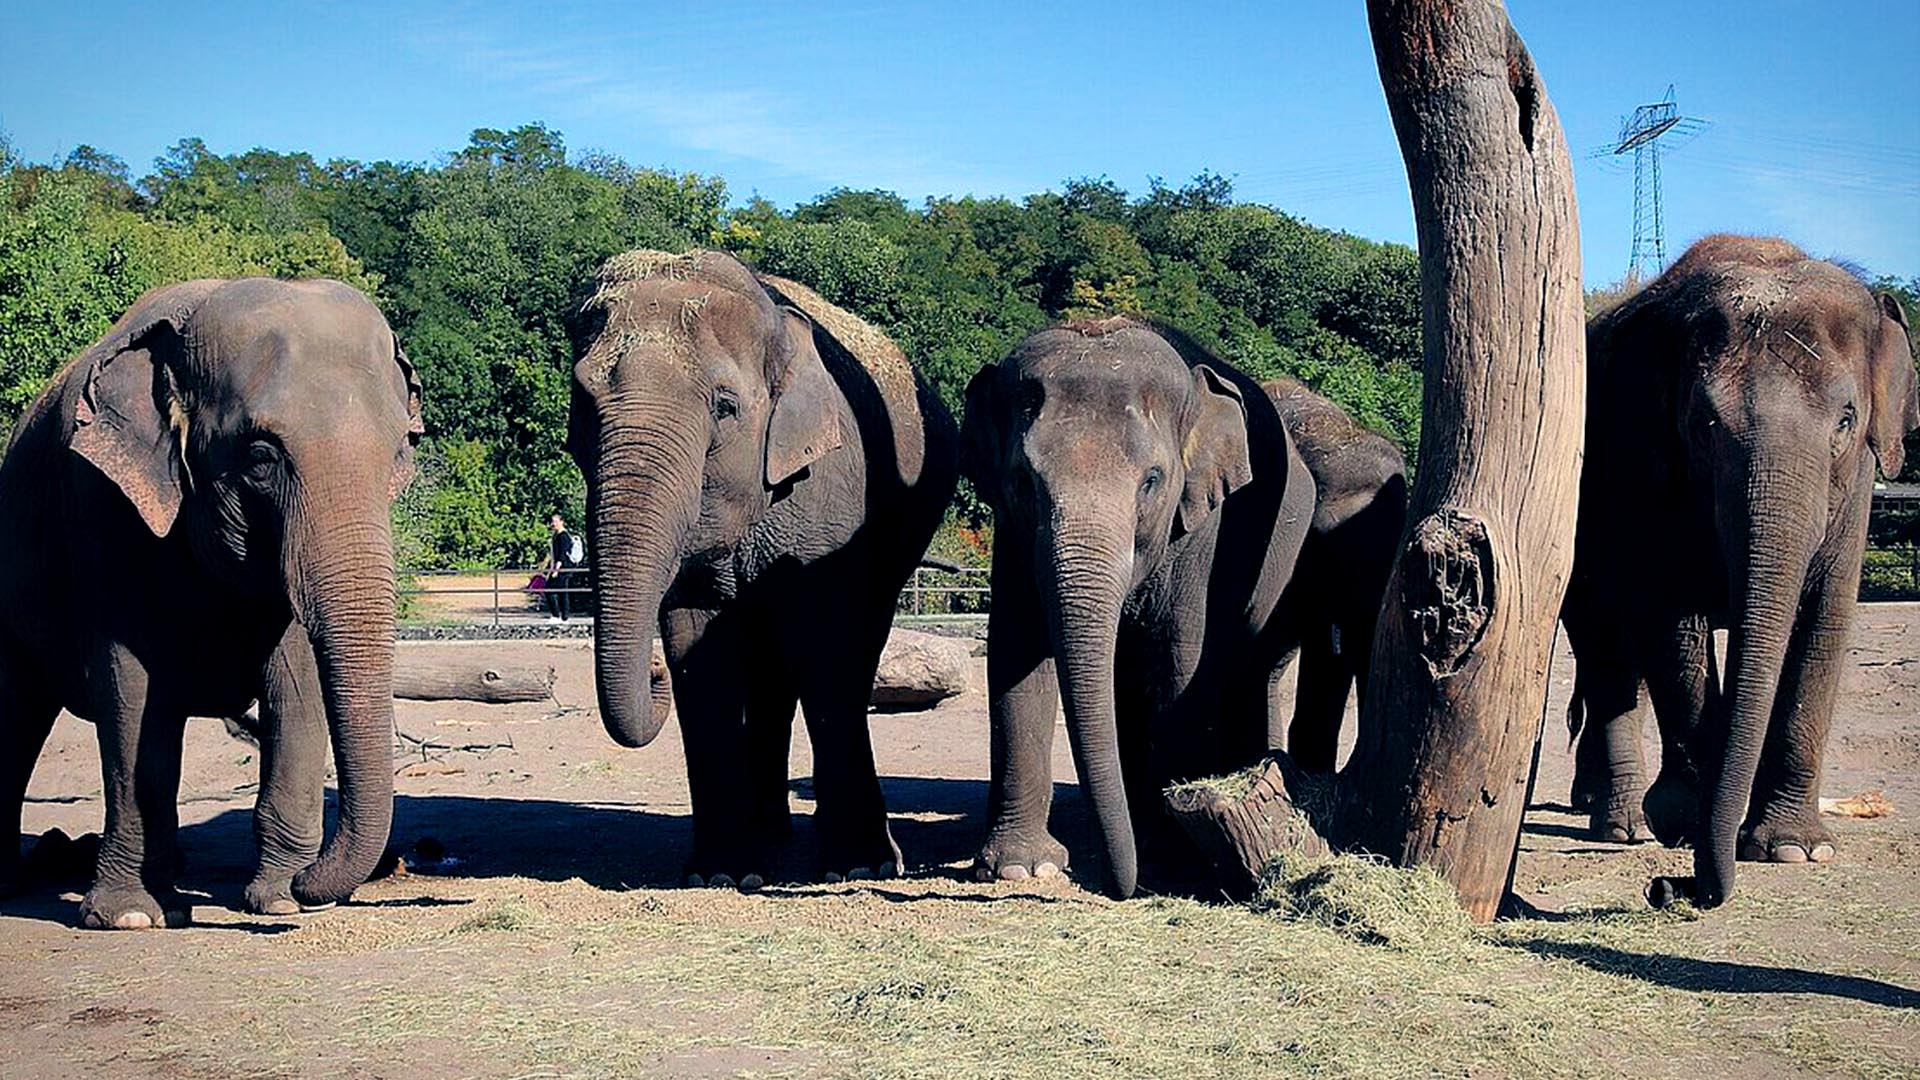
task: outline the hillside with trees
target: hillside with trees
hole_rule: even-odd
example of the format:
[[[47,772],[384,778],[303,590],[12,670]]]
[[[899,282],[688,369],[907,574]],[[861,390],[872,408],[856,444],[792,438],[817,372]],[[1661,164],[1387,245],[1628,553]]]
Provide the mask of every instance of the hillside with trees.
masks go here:
[[[61,362],[96,338],[146,288],[191,277],[253,274],[339,277],[369,292],[384,309],[428,387],[421,476],[398,509],[403,563],[417,568],[523,565],[540,556],[548,512],[580,508],[583,484],[563,449],[572,345],[569,322],[591,273],[606,256],[631,248],[722,247],[765,270],[798,279],[889,331],[957,411],[968,378],[1034,328],[1065,316],[1138,311],[1179,325],[1255,376],[1294,374],[1412,453],[1421,414],[1418,261],[1413,250],[1315,227],[1274,208],[1235,201],[1229,180],[1207,173],[1178,188],[1155,181],[1138,196],[1105,179],[1077,179],[1027,198],[937,198],[915,207],[889,192],[834,190],[786,211],[758,198],[736,203],[721,178],[637,167],[605,153],[568,153],[560,134],[536,123],[509,130],[482,129],[436,165],[315,159],[311,154],[260,149],[224,156],[183,138],[138,179],[124,162],[84,145],[56,163],[18,161],[0,141],[0,422],[8,426]]]

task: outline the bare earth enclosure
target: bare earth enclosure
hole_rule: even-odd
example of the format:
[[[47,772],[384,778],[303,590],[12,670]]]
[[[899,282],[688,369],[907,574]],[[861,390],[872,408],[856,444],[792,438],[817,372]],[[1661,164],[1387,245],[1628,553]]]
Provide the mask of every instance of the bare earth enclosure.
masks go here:
[[[1703,919],[1648,911],[1639,893],[1650,873],[1683,870],[1688,852],[1590,842],[1565,804],[1571,765],[1561,721],[1574,667],[1563,647],[1553,661],[1546,739],[1514,884],[1523,916],[1473,928],[1439,879],[1360,866],[1309,867],[1251,905],[1158,896],[1112,904],[1070,880],[980,885],[964,871],[984,828],[988,737],[983,685],[928,712],[874,715],[875,744],[909,877],[841,885],[778,884],[751,895],[675,885],[691,837],[685,774],[674,724],[646,750],[615,748],[595,715],[588,642],[472,643],[490,657],[557,668],[556,700],[522,705],[398,702],[396,842],[417,869],[364,886],[347,906],[291,919],[253,918],[237,911],[249,861],[256,751],[211,720],[189,725],[181,820],[195,925],[185,930],[111,934],[73,930],[77,895],[51,886],[0,906],[0,1073],[10,1079],[46,1077],[1076,1076],[1080,1075],[1584,1077],[1920,1076],[1920,638],[1920,605],[1862,607],[1830,753],[1825,795],[1882,789],[1896,812],[1874,820],[1829,819],[1842,848],[1830,866],[1746,866],[1738,899]],[[28,794],[26,829],[98,830],[103,812],[92,728],[63,716]],[[792,760],[796,877],[809,849],[810,759],[802,736]],[[1077,787],[1061,784],[1056,831],[1080,852],[1094,848]],[[1073,777],[1062,736],[1055,776]]]

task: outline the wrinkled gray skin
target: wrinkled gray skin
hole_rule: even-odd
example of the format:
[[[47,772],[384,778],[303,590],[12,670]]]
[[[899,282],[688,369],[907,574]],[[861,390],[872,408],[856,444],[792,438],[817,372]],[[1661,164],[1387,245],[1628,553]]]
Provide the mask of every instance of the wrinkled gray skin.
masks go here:
[[[1839,668],[1856,599],[1876,462],[1891,476],[1903,465],[1902,437],[1920,422],[1907,330],[1897,302],[1877,296],[1847,272],[1776,240],[1715,235],[1701,241],[1644,291],[1594,320],[1589,327],[1589,412],[1575,566],[1563,617],[1578,660],[1573,721],[1582,731],[1576,791],[1590,795],[1596,834],[1631,839],[1644,825],[1665,842],[1694,841],[1695,877],[1656,879],[1648,895],[1658,904],[1682,895],[1710,907],[1731,895],[1737,857],[1790,862],[1831,859],[1834,841],[1817,816],[1819,778]],[[1660,720],[1663,767],[1641,804],[1640,736],[1648,697]],[[1729,628],[1724,691],[1719,689],[1710,631]]]
[[[665,711],[653,708],[647,662],[656,628],[662,635],[685,747],[693,809],[695,850],[686,868],[690,884],[754,886],[767,878],[773,847],[789,833],[787,766],[794,705],[802,706],[813,748],[819,871],[830,879],[896,873],[902,857],[888,830],[867,724],[867,703],[897,597],[941,519],[957,479],[956,432],[942,406],[888,342],[892,361],[876,371],[845,349],[832,331],[783,301],[804,295],[815,311],[850,320],[794,283],[758,278],[727,253],[697,252],[623,281],[611,262],[588,314],[583,353],[575,366],[570,448],[588,481],[589,551],[595,577],[597,686],[603,722],[616,742],[640,747],[656,736]]]
[[[989,672],[992,743],[989,834],[975,865],[979,877],[1021,878],[1065,869],[1068,852],[1049,832],[1052,734],[1062,698],[1076,766],[1097,820],[1111,893],[1130,896],[1138,882],[1136,831],[1166,832],[1160,791],[1171,781],[1211,775],[1252,762],[1268,749],[1268,685],[1285,647],[1274,616],[1313,517],[1314,486],[1272,403],[1258,385],[1170,331],[1118,318],[1048,328],[1029,337],[1002,361],[984,368],[968,386],[962,466],[995,513]]]
[[[1404,457],[1392,442],[1354,422],[1341,408],[1291,378],[1267,381],[1262,387],[1274,402],[1315,484],[1316,502],[1312,524],[1281,607],[1297,649],[1284,659],[1274,681],[1297,654],[1300,666],[1293,714],[1283,741],[1278,727],[1269,733],[1270,746],[1284,745],[1296,764],[1309,771],[1333,772],[1349,692],[1356,686],[1364,697],[1375,624],[1405,521],[1407,490]]]
[[[93,885],[81,907],[83,926],[129,928],[183,924],[187,910],[173,883],[182,731],[188,715],[232,715],[259,697],[264,727],[261,791],[254,816],[260,861],[245,898],[254,910],[285,912],[342,900],[372,872],[387,840],[391,816],[393,565],[388,506],[412,470],[412,445],[419,433],[419,384],[382,316],[360,293],[336,281],[193,281],[148,292],[98,342],[63,369],[20,421],[0,472],[0,693],[0,883],[17,880],[19,818],[24,787],[56,714],[63,707],[98,725],[107,819]],[[322,850],[324,781],[329,733],[341,790],[338,828]]]

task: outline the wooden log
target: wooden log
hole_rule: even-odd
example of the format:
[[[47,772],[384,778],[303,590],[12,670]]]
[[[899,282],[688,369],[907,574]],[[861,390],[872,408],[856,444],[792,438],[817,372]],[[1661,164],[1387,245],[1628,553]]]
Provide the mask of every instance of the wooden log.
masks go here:
[[[545,701],[552,697],[556,674],[551,663],[507,662],[476,649],[455,647],[443,649],[402,648],[396,651],[393,679],[393,697],[417,700],[466,700],[493,704]]]
[[[1383,603],[1356,750],[1329,788],[1276,757],[1241,800],[1169,797],[1170,807],[1191,832],[1222,834],[1210,846],[1246,875],[1255,874],[1274,851],[1365,849],[1403,866],[1429,865],[1454,886],[1471,917],[1492,920],[1507,889],[1544,709],[1553,636],[1570,566],[1583,426],[1585,343],[1577,221],[1567,143],[1533,62],[1499,0],[1367,0],[1377,64],[1410,179],[1421,253],[1424,390],[1422,437],[1406,535]]]

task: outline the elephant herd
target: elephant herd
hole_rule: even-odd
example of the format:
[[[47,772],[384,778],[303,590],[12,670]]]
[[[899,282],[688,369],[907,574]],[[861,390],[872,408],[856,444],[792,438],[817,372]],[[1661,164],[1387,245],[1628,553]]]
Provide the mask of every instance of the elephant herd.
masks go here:
[[[787,766],[796,704],[814,747],[818,872],[829,880],[900,873],[866,721],[867,698],[897,600],[965,476],[993,512],[988,822],[975,873],[1009,880],[1062,872],[1069,853],[1049,830],[1053,732],[1062,708],[1111,893],[1135,891],[1142,851],[1168,865],[1187,859],[1159,799],[1167,783],[1230,771],[1285,747],[1305,768],[1331,771],[1349,693],[1365,695],[1374,623],[1397,554],[1409,498],[1405,463],[1394,447],[1291,379],[1259,384],[1176,330],[1134,317],[1083,319],[1037,331],[969,384],[961,426],[890,339],[800,284],[755,272],[726,253],[633,251],[607,261],[580,312],[567,448],[586,479],[599,713],[614,741],[638,748],[659,733],[648,666],[657,634],[672,676],[694,814],[690,885],[757,887],[790,831]],[[280,915],[342,901],[375,870],[390,830],[394,562],[388,508],[411,474],[423,391],[403,349],[369,300],[337,282],[194,281],[152,291],[57,375],[16,426],[0,478],[0,836],[17,837],[25,785],[61,708],[98,727],[107,819],[82,925],[114,929],[182,925],[187,911],[173,885],[184,720],[261,705],[263,755],[249,909]],[[1735,857],[1820,862],[1834,851],[1814,812],[1821,758],[1861,562],[1874,471],[1899,472],[1903,437],[1920,423],[1904,313],[1843,270],[1776,240],[1715,236],[1590,327],[1587,438],[1574,575],[1562,614],[1576,655],[1577,794],[1599,837],[1693,843],[1699,875],[1663,885],[1710,906],[1729,895]],[[1649,698],[1663,739],[1660,774],[1646,791],[1639,745]],[[329,748],[339,777],[339,820],[324,837],[323,787]],[[17,843],[0,844],[0,892],[27,884]],[[1294,715],[1280,716],[1274,683],[1299,658]],[[1723,681],[1712,631],[1730,631]]]

